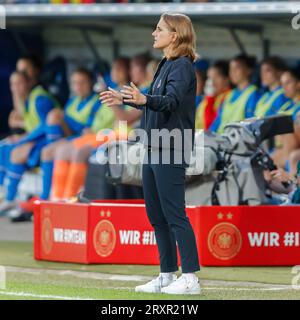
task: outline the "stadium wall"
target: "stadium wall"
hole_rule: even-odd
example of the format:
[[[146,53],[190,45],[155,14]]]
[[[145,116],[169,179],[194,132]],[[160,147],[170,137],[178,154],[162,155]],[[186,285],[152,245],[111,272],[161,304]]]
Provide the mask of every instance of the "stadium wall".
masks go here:
[[[287,59],[292,63],[300,59],[300,53],[299,40],[300,30],[293,30],[290,23],[287,19],[286,23],[268,23],[262,34],[256,32],[240,31],[236,31],[248,54],[254,55],[260,60],[263,56],[262,38],[270,41],[269,53],[279,55]],[[116,26],[113,31],[112,36],[92,31],[90,32],[92,40],[102,57],[112,61],[114,52],[112,45],[113,40],[117,42],[120,49],[119,54],[132,56],[133,55],[151,49],[152,38],[150,28],[134,27],[124,24]],[[43,35],[46,45],[46,49],[47,59],[59,54],[63,54],[73,64],[87,64],[94,59],[84,40],[81,30],[73,28],[51,28],[45,28]],[[196,27],[198,51],[203,57],[211,59],[225,58],[229,58],[236,54],[240,51],[227,28],[213,27],[198,25]],[[157,56],[158,52],[152,52]]]

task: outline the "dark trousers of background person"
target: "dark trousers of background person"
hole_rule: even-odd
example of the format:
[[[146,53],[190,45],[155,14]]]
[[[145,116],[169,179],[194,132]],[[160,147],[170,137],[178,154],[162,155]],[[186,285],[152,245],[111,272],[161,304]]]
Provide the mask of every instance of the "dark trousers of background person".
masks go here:
[[[176,240],[180,254],[182,273],[191,273],[200,270],[196,242],[194,232],[185,211],[185,170],[186,164],[175,164],[174,159],[174,151],[171,151],[171,164],[162,164],[162,151],[157,149],[148,150],[148,157],[144,163],[142,172],[143,180],[143,187],[146,209],[149,220],[154,229],[159,252],[160,262],[160,272],[173,272],[178,270],[178,266],[176,244]],[[156,159],[157,164],[152,163]]]

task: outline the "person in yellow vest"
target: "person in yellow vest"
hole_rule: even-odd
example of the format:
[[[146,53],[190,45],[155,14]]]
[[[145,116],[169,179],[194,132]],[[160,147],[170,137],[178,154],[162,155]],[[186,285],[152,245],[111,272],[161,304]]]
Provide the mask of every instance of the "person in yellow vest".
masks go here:
[[[29,84],[29,80],[28,76],[24,73],[16,70],[11,74],[10,79],[10,89],[12,94],[13,108],[9,115],[8,122],[10,130],[10,137],[15,135],[19,135],[25,133],[24,126],[24,121],[23,117],[24,107],[25,101],[27,100],[30,90]]]
[[[55,99],[39,84],[39,77],[42,66],[38,58],[33,55],[27,55],[21,57],[17,62],[17,71],[25,73],[28,78],[28,84],[31,89],[29,94],[22,107],[22,120],[24,124],[25,134],[18,141],[13,143],[7,155],[8,159],[8,166],[6,175],[8,182],[7,186],[6,199],[0,206],[0,212],[4,212],[9,210],[16,206],[15,198],[17,193],[19,183],[24,172],[29,168],[34,167],[37,165],[42,147],[46,144],[45,131],[45,126],[48,113],[59,105]]]
[[[260,71],[262,85],[267,88],[267,92],[265,92],[259,100],[256,106],[254,116],[259,118],[264,117],[271,116],[275,115],[289,107],[290,99],[284,95],[284,91],[280,83],[280,78],[282,74],[286,68],[284,61],[278,57],[275,56],[264,59],[261,64]]]
[[[6,194],[4,184],[7,169],[9,165],[9,160],[10,152],[13,148],[14,144],[24,135],[25,129],[24,131],[23,110],[24,104],[28,97],[30,89],[28,82],[29,79],[25,73],[18,71],[14,71],[10,77],[10,88],[12,96],[13,105],[13,109],[10,113],[8,119],[8,123],[10,130],[7,137],[0,141],[0,202],[4,199]]]
[[[293,176],[297,171],[297,165],[300,160],[300,101],[300,72],[298,68],[294,69],[289,69],[284,72],[281,77],[281,84],[284,91],[284,95],[290,99],[286,104],[286,106],[278,113],[281,114],[289,115],[293,116],[294,124],[294,133],[282,135],[278,137],[279,143],[277,144],[278,148],[275,150],[271,156],[278,167],[290,172]]]
[[[116,139],[126,139],[130,126],[134,125],[141,115],[141,111],[127,106],[107,108],[104,104],[103,109],[107,114],[114,114],[109,125],[103,122],[103,117],[96,115],[91,130],[80,137],[72,141],[69,145],[67,150],[59,148],[56,155],[52,183],[52,199],[66,199],[70,198],[78,193],[84,182],[87,170],[87,161],[92,151],[109,140]],[[130,63],[129,69],[129,60],[125,58],[120,58],[114,61],[111,72],[111,77],[114,83],[119,87],[129,83],[130,77],[136,77],[139,81],[140,85],[144,87],[147,74],[145,72],[148,60],[143,63],[143,57],[135,57]],[[126,128],[121,128],[120,132],[116,131],[119,121],[127,121]]]
[[[79,137],[55,147],[55,159],[53,167],[53,175],[51,180],[46,180],[44,174],[43,192],[41,196],[42,199],[48,197],[51,189],[51,199],[68,199],[77,194],[84,182],[87,170],[87,161],[92,151],[103,143],[111,139],[126,139],[129,129],[138,125],[138,121],[141,115],[141,111],[128,106],[107,108],[103,104],[93,118],[92,125],[88,128],[84,129],[83,134]],[[112,63],[111,78],[118,88],[129,82],[130,77],[134,78],[137,83],[141,86],[143,90],[148,91],[147,84],[149,81],[149,73],[154,71],[149,66],[149,57],[142,54],[134,57],[130,62],[128,58],[122,57],[118,58]],[[27,202],[20,203],[21,212],[32,212],[33,208],[33,202],[39,198],[35,196]],[[119,128],[118,121],[128,122],[126,128],[121,128],[120,133],[115,130]]]
[[[28,135],[24,141],[28,142],[42,135],[44,126],[42,124],[51,110],[56,107],[60,107],[56,100],[47,92],[39,82],[39,78],[42,68],[42,64],[38,56],[31,54],[22,56],[18,60],[16,66],[17,71],[25,74],[27,79],[30,92],[26,100],[19,101],[18,106],[18,110],[23,122],[23,127]],[[24,151],[26,151],[31,147],[23,145]]]
[[[113,118],[113,112],[109,110],[106,112],[98,99],[98,94],[93,92],[93,76],[91,72],[84,68],[78,68],[71,74],[71,89],[73,96],[69,98],[63,110],[59,109],[54,109],[48,114],[46,126],[46,133],[47,145],[43,147],[41,155],[41,161],[40,165],[43,179],[42,188],[42,193],[39,197],[34,197],[29,201],[30,205],[35,200],[40,199],[44,200],[48,199],[50,193],[55,154],[59,148],[63,148],[67,149],[69,142],[75,139],[88,130],[93,129],[95,125],[95,118],[101,118],[104,125],[110,125]],[[22,202],[18,205],[21,207],[26,207],[27,203]]]
[[[202,129],[207,130],[213,122],[217,115],[219,107],[220,107],[231,90],[229,76],[229,63],[224,60],[219,60],[214,63],[208,70],[208,78],[204,89],[205,95],[203,99],[197,107],[196,112],[196,120],[195,125],[196,129]]]
[[[254,110],[257,102],[260,96],[257,87],[250,82],[251,77],[255,66],[255,58],[243,54],[237,56],[230,60],[229,69],[229,75],[231,82],[235,87],[226,97],[221,107],[220,107],[216,118],[209,128],[210,131],[221,133],[223,132],[226,125],[233,122],[238,122],[253,116]]]

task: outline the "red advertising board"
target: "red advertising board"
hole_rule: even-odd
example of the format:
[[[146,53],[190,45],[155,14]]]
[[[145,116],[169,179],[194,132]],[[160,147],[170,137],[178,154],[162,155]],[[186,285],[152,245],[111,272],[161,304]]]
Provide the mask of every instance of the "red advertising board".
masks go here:
[[[199,250],[202,257],[202,264],[209,266],[242,266],[251,265],[255,266],[274,265],[295,265],[300,264],[300,206],[256,206],[258,207],[241,206],[231,207],[198,207],[200,223],[200,234]]]
[[[155,238],[154,231],[147,218],[144,204],[142,200],[119,200],[117,201],[104,201],[88,204],[78,204],[43,202],[36,204],[34,216],[34,251],[36,259],[43,260],[68,262],[110,264],[159,264],[158,253]],[[207,206],[203,207],[187,207],[187,213],[195,232],[200,262],[202,266],[293,265],[300,264],[300,208],[296,206],[259,206],[255,207],[243,206],[230,207]]]

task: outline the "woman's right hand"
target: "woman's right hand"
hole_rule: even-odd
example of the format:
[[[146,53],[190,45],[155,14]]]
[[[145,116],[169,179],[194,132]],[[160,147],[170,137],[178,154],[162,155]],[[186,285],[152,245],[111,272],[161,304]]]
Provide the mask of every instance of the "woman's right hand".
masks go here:
[[[109,87],[108,89],[110,90],[102,92],[101,91],[99,100],[103,103],[110,107],[114,106],[118,106],[123,105],[123,97],[120,92],[117,91]]]

